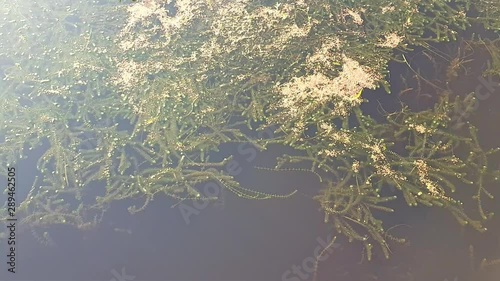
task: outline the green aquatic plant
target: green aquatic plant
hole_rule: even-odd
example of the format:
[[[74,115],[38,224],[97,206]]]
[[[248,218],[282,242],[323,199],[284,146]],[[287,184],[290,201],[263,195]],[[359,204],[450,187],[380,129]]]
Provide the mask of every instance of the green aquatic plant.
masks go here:
[[[488,69],[483,73],[487,76],[500,77],[500,39],[491,40],[486,38],[485,39],[479,38],[475,43],[481,48],[485,49],[489,55],[490,60],[488,62]]]
[[[373,243],[379,245],[386,256],[390,253],[386,239],[390,238],[377,211],[393,212],[388,205],[395,195],[385,195],[384,191],[391,186],[411,205],[439,206],[448,210],[461,222],[483,231],[481,221],[490,217],[481,204],[484,197],[492,197],[485,185],[492,176],[487,160],[494,151],[483,151],[477,140],[475,127],[467,124],[461,132],[450,129],[451,110],[467,105],[473,99],[450,101],[448,93],[433,109],[415,112],[404,106],[397,112],[388,113],[385,122],[377,122],[361,111],[362,95],[371,94],[366,89],[389,88],[387,63],[399,59],[394,53],[410,51],[413,47],[454,40],[459,32],[476,21],[495,28],[488,9],[495,4],[484,0],[474,5],[468,1],[351,1],[233,1],[211,0],[139,1],[117,5],[111,1],[69,3],[63,0],[47,3],[15,1],[0,8],[7,19],[0,27],[8,36],[0,42],[0,98],[0,170],[26,157],[36,163],[39,176],[18,207],[23,223],[35,226],[70,224],[82,229],[90,228],[100,222],[112,202],[128,199],[142,199],[142,205],[129,207],[131,214],[143,210],[156,196],[165,195],[178,200],[217,200],[201,195],[200,184],[213,181],[244,199],[284,199],[296,193],[281,195],[243,187],[227,170],[231,156],[217,154],[222,144],[249,143],[263,152],[273,144],[292,147],[298,153],[277,159],[277,169],[292,172],[313,172],[325,186],[323,192],[317,197],[328,223],[333,223],[339,232],[364,244],[369,259]],[[480,219],[473,219],[465,212],[460,200],[453,195],[457,183],[475,186]],[[271,138],[259,138],[257,133],[272,125],[277,128]],[[472,153],[468,155],[455,155],[458,148]],[[288,166],[307,163],[308,168]],[[480,16],[469,16],[474,8]]]
[[[500,151],[499,148],[488,150],[483,149],[478,141],[476,127],[468,123],[458,131],[452,121],[457,108],[463,108],[474,102],[473,94],[463,98],[458,97],[450,101],[450,95],[445,93],[433,109],[415,112],[405,106],[399,111],[387,114],[385,122],[380,123],[362,113],[360,109],[354,109],[354,118],[346,118],[340,128],[328,125],[328,121],[323,120],[316,125],[316,133],[295,144],[308,156],[296,156],[288,155],[279,159],[277,167],[281,167],[300,164],[311,166],[313,170],[323,175],[330,175],[323,191],[316,198],[320,203],[325,214],[325,222],[332,222],[338,232],[348,237],[350,241],[359,241],[364,244],[367,257],[370,261],[373,243],[378,244],[387,258],[390,252],[387,240],[403,241],[405,240],[392,237],[387,233],[379,212],[395,212],[388,204],[399,196],[403,198],[410,207],[419,205],[442,208],[449,211],[461,225],[469,225],[479,231],[485,231],[484,222],[492,218],[493,213],[486,211],[483,206],[483,198],[493,199],[493,195],[487,190],[487,186],[499,181],[499,171],[492,169],[489,163],[493,155]],[[472,188],[476,190],[466,209],[457,196],[468,192]],[[476,215],[471,216],[470,205],[476,203]]]

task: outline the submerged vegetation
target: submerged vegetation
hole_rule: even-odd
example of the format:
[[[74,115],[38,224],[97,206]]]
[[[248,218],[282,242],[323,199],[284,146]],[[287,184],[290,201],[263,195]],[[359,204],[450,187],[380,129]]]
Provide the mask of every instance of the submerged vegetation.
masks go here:
[[[221,144],[248,142],[264,152],[271,143],[295,148],[296,153],[278,158],[276,169],[309,170],[322,178],[323,190],[316,198],[325,214],[325,223],[332,223],[338,232],[364,245],[368,260],[375,245],[389,258],[389,240],[404,241],[389,234],[379,212],[398,212],[385,204],[400,197],[410,206],[436,206],[449,211],[460,223],[485,232],[484,222],[494,215],[483,207],[483,201],[494,198],[488,189],[500,176],[489,162],[498,149],[485,149],[477,138],[477,128],[469,122],[456,123],[457,113],[473,111],[474,93],[462,97],[445,88],[432,108],[413,110],[403,103],[395,112],[384,112],[384,120],[377,120],[360,110],[366,96],[374,93],[368,89],[391,88],[387,79],[389,61],[409,64],[404,55],[416,47],[428,49],[434,44],[455,40],[461,30],[478,23],[498,34],[500,9],[495,1],[387,1],[301,1],[147,0],[117,5],[103,0],[85,2],[58,0],[45,3],[38,1],[15,1],[1,7],[3,39],[0,43],[0,137],[0,168],[4,174],[7,167],[26,157],[37,164],[39,176],[18,207],[22,222],[34,226],[68,223],[84,230],[98,223],[110,204],[118,200],[143,198],[143,205],[129,207],[131,214],[143,210],[156,195],[165,194],[179,200],[215,200],[201,195],[198,184],[212,181],[246,199],[284,199],[294,194],[273,194],[243,186],[224,169],[231,163],[231,156],[220,160],[216,154]],[[473,48],[486,48],[491,55],[490,75],[499,75],[500,66],[498,40],[476,38]],[[277,127],[270,139],[256,138],[256,132]],[[475,191],[471,199],[464,197],[463,189]],[[478,212],[471,212],[471,201]]]

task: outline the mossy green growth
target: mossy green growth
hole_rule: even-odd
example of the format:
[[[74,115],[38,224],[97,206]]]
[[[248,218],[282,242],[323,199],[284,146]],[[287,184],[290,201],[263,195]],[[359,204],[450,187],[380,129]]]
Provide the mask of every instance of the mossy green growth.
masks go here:
[[[143,210],[156,195],[163,194],[181,200],[213,200],[200,194],[199,185],[212,181],[246,199],[286,198],[294,193],[279,195],[244,187],[225,170],[232,156],[216,154],[222,144],[247,142],[264,151],[271,144],[290,146],[303,156],[288,155],[278,160],[278,168],[290,163],[307,162],[311,170],[325,180],[325,190],[318,198],[324,211],[340,232],[365,244],[368,255],[375,241],[388,254],[385,229],[381,220],[372,214],[373,210],[391,211],[384,203],[394,198],[380,193],[391,185],[411,205],[439,206],[450,210],[459,221],[483,230],[480,220],[490,216],[479,206],[479,219],[470,219],[452,193],[458,182],[477,187],[476,201],[488,195],[485,182],[491,178],[487,159],[492,152],[482,150],[478,143],[475,128],[468,125],[461,132],[450,129],[453,112],[463,101],[441,100],[434,109],[416,113],[404,107],[398,112],[389,113],[385,122],[379,123],[362,113],[359,93],[382,86],[389,88],[387,64],[395,59],[394,52],[406,52],[415,46],[454,40],[458,32],[479,21],[492,28],[498,25],[488,16],[494,3],[487,1],[444,1],[416,0],[384,1],[329,1],[325,0],[249,1],[201,0],[145,1],[115,5],[117,1],[100,1],[97,7],[85,1],[71,3],[61,0],[45,3],[15,0],[0,8],[6,19],[0,27],[7,35],[0,43],[0,99],[0,170],[29,155],[36,164],[40,176],[19,206],[23,222],[33,225],[63,223],[86,229],[98,223],[111,203],[119,200],[143,198],[143,206],[130,206],[131,213]],[[255,136],[270,126],[277,128],[272,138],[264,139]],[[472,153],[466,156],[453,154],[458,147]],[[468,15],[475,6],[480,18]]]

